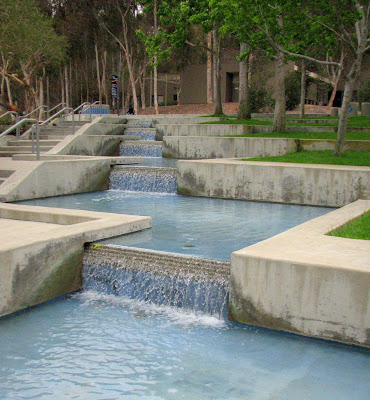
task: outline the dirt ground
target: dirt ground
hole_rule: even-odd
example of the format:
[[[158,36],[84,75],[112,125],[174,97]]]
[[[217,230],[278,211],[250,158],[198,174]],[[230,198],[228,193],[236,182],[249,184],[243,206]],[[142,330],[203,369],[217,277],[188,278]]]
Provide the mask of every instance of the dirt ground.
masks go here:
[[[209,115],[213,114],[214,108],[214,104],[188,104],[184,105],[163,106],[159,107],[159,114],[202,114]],[[305,113],[310,114],[316,113],[330,114],[330,108],[326,106],[305,105]],[[238,107],[238,103],[223,103],[223,109],[225,114],[236,114]],[[139,115],[148,115],[155,114],[154,107],[148,107],[144,110],[139,109]],[[288,113],[296,113],[300,111],[297,109],[293,111],[288,111]]]

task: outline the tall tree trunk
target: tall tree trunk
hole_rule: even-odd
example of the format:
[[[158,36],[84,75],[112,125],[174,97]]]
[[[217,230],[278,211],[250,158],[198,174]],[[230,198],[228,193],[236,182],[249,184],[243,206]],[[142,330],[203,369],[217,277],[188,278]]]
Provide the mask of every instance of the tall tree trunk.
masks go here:
[[[333,90],[331,94],[331,96],[328,103],[328,107],[333,107],[333,105],[336,95],[339,81],[341,74],[341,69],[333,81]]]
[[[40,79],[39,86],[39,106],[44,105],[44,77],[43,75]],[[38,117],[41,122],[44,118],[44,108],[41,108],[39,111],[39,115]],[[45,73],[45,70],[44,71]]]
[[[102,102],[102,92],[100,74],[100,69],[99,56],[97,44],[95,41],[95,49],[96,67],[96,72],[98,87],[99,101],[101,105]]]
[[[278,52],[277,56],[275,72],[275,105],[273,127],[273,132],[282,132],[285,130],[286,118],[286,109],[285,86],[285,74],[284,55],[282,52]]]
[[[107,66],[107,52],[108,51],[104,50],[102,60],[102,91],[104,95],[105,103],[106,104],[108,104],[108,98],[109,100],[108,94],[108,90],[106,76],[107,76],[106,72]]]
[[[159,114],[158,95],[158,81],[157,62],[157,56],[154,56],[154,62],[155,64],[153,70],[154,88],[153,87],[155,113],[158,115]]]
[[[5,79],[7,90],[8,101],[9,105],[13,105],[12,91],[11,90],[10,79],[7,77],[5,77]]]
[[[152,107],[153,105],[153,72],[151,69],[150,74],[150,92],[149,107]]]
[[[46,104],[50,109],[50,85],[49,76],[47,76],[46,79]]]
[[[69,108],[70,106],[70,99],[69,84],[70,86],[69,78],[68,69],[67,65],[65,65],[64,70],[65,85],[65,89],[66,103]]]
[[[158,72],[157,68],[158,58],[156,54],[154,57],[154,89],[153,87],[154,95],[154,104],[156,115],[160,114],[159,113],[158,100]],[[154,0],[154,11],[153,9],[154,17],[154,34],[157,35],[158,31],[157,7],[157,0]]]
[[[213,74],[212,67],[212,52],[208,51],[207,52],[207,103],[209,104],[213,103],[213,94],[212,75]],[[212,34],[210,31],[207,36],[207,47],[212,50]]]
[[[306,61],[304,60],[302,60],[301,65],[301,86],[300,91],[301,89],[300,98],[300,118],[304,118],[305,114],[305,107],[306,87]]]
[[[368,6],[367,14],[363,13],[361,19],[357,21],[356,26],[357,39],[358,43],[355,59],[352,63],[351,68],[348,74],[345,78],[345,87],[342,105],[340,112],[340,118],[338,127],[336,144],[335,145],[334,156],[338,156],[343,153],[345,141],[350,103],[352,99],[353,92],[355,84],[359,76],[363,57],[367,49],[369,38],[368,39],[369,23],[369,14],[370,6]]]
[[[62,69],[60,77],[61,87],[61,91],[62,103],[66,103],[65,94],[65,90],[63,74],[63,70]]]
[[[145,70],[144,68],[143,74],[140,80],[139,81],[141,93],[141,107],[143,111],[146,107],[146,101],[145,84]]]
[[[214,55],[215,83],[215,100],[214,115],[222,115],[223,113],[221,94],[221,53],[220,38],[217,29],[213,29],[213,37],[214,51],[215,51]]]
[[[251,119],[250,101],[249,82],[249,55],[239,62],[239,105],[237,115],[237,119]],[[247,43],[240,43],[240,55],[244,54],[248,49]]]

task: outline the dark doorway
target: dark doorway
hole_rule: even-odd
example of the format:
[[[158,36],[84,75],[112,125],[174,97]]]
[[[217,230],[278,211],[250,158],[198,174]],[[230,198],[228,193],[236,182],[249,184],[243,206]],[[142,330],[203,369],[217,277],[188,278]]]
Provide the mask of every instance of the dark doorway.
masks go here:
[[[227,72],[226,75],[226,84],[225,101],[228,102],[238,102],[239,81],[239,73],[233,73]]]

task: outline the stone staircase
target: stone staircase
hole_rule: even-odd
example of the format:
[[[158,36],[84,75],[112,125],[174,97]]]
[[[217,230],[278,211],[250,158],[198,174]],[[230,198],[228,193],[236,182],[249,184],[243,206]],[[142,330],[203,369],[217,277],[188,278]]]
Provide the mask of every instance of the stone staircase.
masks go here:
[[[40,153],[44,153],[50,150],[68,135],[72,135],[82,126],[87,122],[75,122],[74,127],[74,132],[72,126],[72,122],[67,121],[69,122],[65,122],[63,126],[55,126],[49,125],[41,128],[40,133]],[[32,139],[22,139],[9,138],[6,145],[0,146],[0,157],[11,157],[17,154],[28,154],[32,153]]]

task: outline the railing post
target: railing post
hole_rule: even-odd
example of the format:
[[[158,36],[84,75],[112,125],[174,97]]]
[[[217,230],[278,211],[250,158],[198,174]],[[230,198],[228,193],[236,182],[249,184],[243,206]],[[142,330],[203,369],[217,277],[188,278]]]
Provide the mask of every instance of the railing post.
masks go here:
[[[75,132],[75,123],[74,116],[74,112],[72,109],[72,126],[73,136]]]
[[[16,129],[16,139],[19,140],[20,136],[20,126],[17,126]],[[18,123],[20,119],[19,116],[19,115],[17,112],[16,119],[16,123]]]
[[[32,147],[32,155],[34,152],[34,126],[36,125],[32,125],[31,130]]]
[[[39,140],[40,129],[39,122],[36,122],[36,158],[38,162],[40,159],[40,142],[39,144],[40,138]]]

